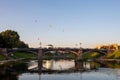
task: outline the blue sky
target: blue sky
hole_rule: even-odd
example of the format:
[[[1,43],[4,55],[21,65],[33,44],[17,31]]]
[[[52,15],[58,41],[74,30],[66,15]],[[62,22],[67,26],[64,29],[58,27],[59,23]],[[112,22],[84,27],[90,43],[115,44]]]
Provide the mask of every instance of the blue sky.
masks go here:
[[[42,42],[43,47],[49,44],[52,44],[57,47],[79,47],[78,43],[82,42],[82,47],[86,47],[90,48],[100,44],[109,44],[116,43],[120,44],[120,0],[0,0],[0,32],[5,31],[3,30],[9,29],[17,31],[19,33],[21,40],[22,40],[29,44],[30,47],[37,47],[39,46],[39,42]]]

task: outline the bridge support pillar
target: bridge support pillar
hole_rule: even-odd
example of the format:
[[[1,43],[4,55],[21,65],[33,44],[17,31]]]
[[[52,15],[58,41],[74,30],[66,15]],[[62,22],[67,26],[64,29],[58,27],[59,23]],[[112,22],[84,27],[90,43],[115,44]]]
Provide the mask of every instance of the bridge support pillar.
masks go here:
[[[41,74],[42,70],[41,72],[42,64],[42,56],[43,52],[42,54],[42,48],[40,47],[38,51],[38,73]]]
[[[5,54],[7,54],[7,49],[5,48],[0,48],[0,53]]]
[[[82,51],[83,53],[82,48],[80,48],[77,54],[77,60],[76,58],[77,61],[82,60],[83,60]]]
[[[6,48],[0,48],[0,53],[6,56],[7,57],[8,57],[8,53],[6,52],[8,52]]]
[[[75,69],[78,70],[82,70],[80,71],[84,70],[83,63],[82,61],[76,61],[75,64]]]
[[[38,60],[42,60],[42,48],[39,48],[38,53]]]

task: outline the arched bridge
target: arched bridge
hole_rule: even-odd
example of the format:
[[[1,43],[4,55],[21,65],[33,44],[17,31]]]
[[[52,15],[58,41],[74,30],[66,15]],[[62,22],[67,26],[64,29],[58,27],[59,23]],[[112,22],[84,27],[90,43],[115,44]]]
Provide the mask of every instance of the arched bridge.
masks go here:
[[[14,48],[16,49],[12,48],[14,49],[9,49],[8,48],[7,53],[10,54],[17,52],[30,52],[35,54],[39,54],[38,53],[39,48]],[[80,49],[71,49],[73,48],[69,49],[64,49],[66,48],[60,49],[49,49],[43,48],[42,50],[43,54],[48,51],[60,51],[60,50],[65,52],[69,52],[73,53],[77,55],[78,54]],[[83,55],[84,53],[89,51],[90,52],[97,52],[103,55],[106,55],[108,51],[103,49],[97,50],[99,49],[84,49],[83,47],[82,51]]]
[[[7,53],[10,54],[17,52],[28,52],[36,54],[38,54],[38,49],[36,48],[12,48],[14,49],[9,49],[8,48]]]
[[[99,49],[100,50],[96,49],[86,49],[82,51],[84,52],[82,53],[89,52],[97,52],[101,54],[102,55],[106,55],[108,51],[109,50]]]

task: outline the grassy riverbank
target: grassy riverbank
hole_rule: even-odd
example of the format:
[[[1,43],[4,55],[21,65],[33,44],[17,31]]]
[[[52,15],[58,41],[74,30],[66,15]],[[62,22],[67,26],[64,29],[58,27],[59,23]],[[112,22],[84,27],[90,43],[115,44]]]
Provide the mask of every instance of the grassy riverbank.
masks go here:
[[[11,57],[15,59],[21,58],[30,59],[36,59],[37,57],[37,55],[32,53],[26,52],[17,52],[13,54],[12,55]]]
[[[54,56],[43,55],[42,59],[44,60],[55,59],[75,59],[75,56],[70,56],[72,55],[66,56],[62,55],[64,56],[59,55],[61,56],[54,55]]]
[[[96,52],[87,52],[83,54],[83,58],[86,59],[94,59],[100,57],[100,54]]]
[[[116,51],[112,53],[107,55],[107,59],[120,59],[120,50],[119,50],[117,51]]]

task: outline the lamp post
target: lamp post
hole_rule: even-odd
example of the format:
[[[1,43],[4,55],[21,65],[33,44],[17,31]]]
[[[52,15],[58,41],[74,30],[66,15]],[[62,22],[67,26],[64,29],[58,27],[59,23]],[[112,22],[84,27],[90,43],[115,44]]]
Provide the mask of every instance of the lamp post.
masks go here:
[[[80,49],[83,48],[81,47],[82,43],[80,41]]]
[[[42,46],[41,47],[42,43],[40,42],[40,49]]]

